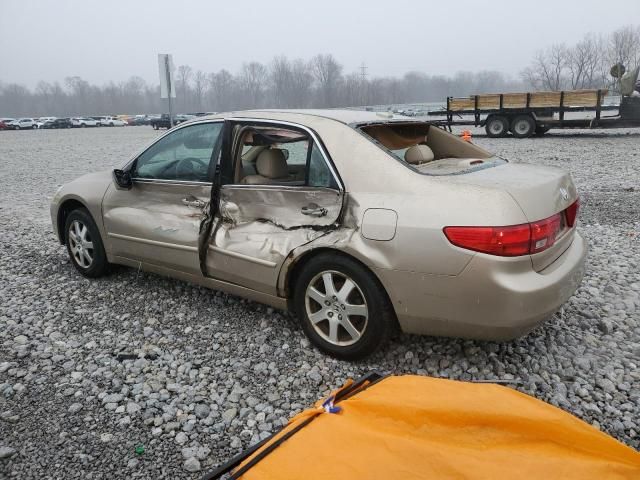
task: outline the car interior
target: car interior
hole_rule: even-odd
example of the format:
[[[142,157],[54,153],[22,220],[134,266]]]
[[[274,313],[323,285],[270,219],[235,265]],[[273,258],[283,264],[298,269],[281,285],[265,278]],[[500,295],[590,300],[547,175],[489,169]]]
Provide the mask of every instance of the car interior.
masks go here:
[[[363,126],[360,130],[399,160],[409,165],[421,173],[432,174],[444,174],[481,167],[488,163],[495,164],[498,159],[490,162],[486,160],[493,157],[490,153],[443,130],[427,123],[412,122],[410,123],[388,123]]]
[[[236,183],[250,185],[285,185],[298,186],[305,185],[308,158],[311,152],[312,141],[308,135],[297,131],[270,127],[266,128],[250,126],[240,129],[237,136],[235,179]]]

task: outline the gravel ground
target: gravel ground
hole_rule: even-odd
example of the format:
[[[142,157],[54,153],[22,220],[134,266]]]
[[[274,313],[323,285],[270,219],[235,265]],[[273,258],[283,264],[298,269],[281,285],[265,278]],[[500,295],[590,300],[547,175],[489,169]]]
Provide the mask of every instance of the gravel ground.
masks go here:
[[[145,126],[115,129],[0,132],[0,371],[0,478],[193,478],[281,426],[289,417],[344,381],[373,369],[467,380],[500,380],[574,414],[638,450],[640,442],[640,133],[629,131],[559,133],[526,140],[488,139],[475,131],[474,141],[505,157],[570,169],[582,195],[581,230],[591,243],[587,274],[581,287],[555,318],[518,341],[498,343],[401,335],[381,353],[361,363],[347,363],[329,359],[311,348],[292,318],[265,306],[177,281],[120,267],[106,279],[87,281],[74,271],[63,248],[54,240],[47,205],[57,186],[79,175],[118,163],[158,134]],[[134,453],[138,444],[144,444],[144,454]]]

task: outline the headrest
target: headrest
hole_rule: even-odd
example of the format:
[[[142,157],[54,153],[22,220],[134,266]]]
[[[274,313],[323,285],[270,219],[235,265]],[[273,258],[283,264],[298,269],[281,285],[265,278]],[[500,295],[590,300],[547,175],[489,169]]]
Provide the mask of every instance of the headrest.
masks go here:
[[[404,155],[404,158],[407,163],[414,164],[420,164],[430,162],[434,160],[434,156],[433,152],[429,146],[421,144],[417,144],[407,149]]]
[[[280,178],[287,177],[289,173],[286,160],[284,153],[281,149],[273,148],[264,150],[259,154],[256,163],[256,170],[258,174],[268,178]]]

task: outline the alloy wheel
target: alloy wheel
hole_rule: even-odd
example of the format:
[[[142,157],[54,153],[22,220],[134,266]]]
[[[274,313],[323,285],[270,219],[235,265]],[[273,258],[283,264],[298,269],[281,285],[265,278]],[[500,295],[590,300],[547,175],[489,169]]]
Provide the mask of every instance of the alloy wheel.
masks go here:
[[[86,225],[78,220],[74,220],[71,224],[68,231],[69,245],[74,261],[81,267],[86,269],[90,267],[93,262],[94,248],[90,233]]]
[[[308,285],[305,294],[305,302],[306,312],[310,322],[318,335],[326,341],[336,346],[348,346],[358,342],[364,333],[368,322],[368,309],[366,300],[359,286],[348,276],[343,273],[335,271],[324,271],[317,274]]]

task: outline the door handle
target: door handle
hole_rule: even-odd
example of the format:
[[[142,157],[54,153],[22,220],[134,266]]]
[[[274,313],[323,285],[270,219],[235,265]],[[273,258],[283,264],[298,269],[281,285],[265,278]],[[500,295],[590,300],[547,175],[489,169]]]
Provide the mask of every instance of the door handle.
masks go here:
[[[192,196],[182,198],[181,202],[185,205],[189,207],[201,208],[205,206],[206,202],[203,201],[196,198]]]
[[[311,203],[301,208],[301,214],[306,215],[317,217],[321,217],[327,215],[327,209],[321,207],[315,203]]]

